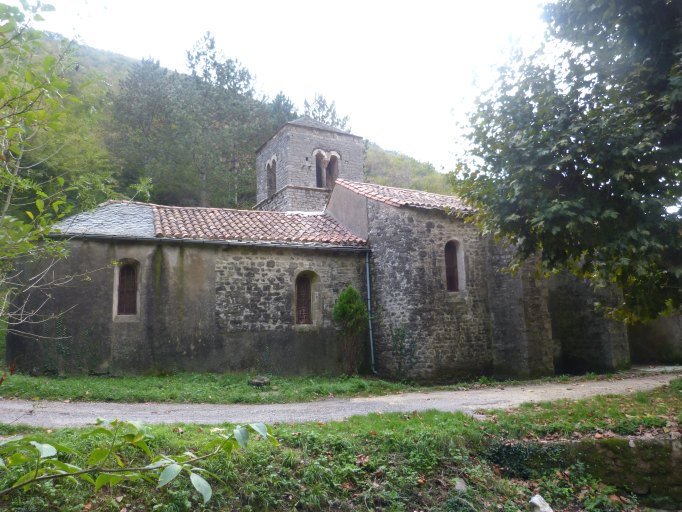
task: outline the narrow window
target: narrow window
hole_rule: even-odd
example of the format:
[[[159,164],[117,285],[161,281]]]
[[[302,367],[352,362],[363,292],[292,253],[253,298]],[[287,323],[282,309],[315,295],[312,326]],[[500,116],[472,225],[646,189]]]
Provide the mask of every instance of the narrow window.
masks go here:
[[[446,287],[447,291],[459,291],[458,254],[459,244],[455,241],[448,241],[445,246],[445,257],[446,279]]]
[[[267,192],[268,198],[275,194],[276,190],[276,161],[273,160],[271,163],[267,164],[266,168],[267,182]]]
[[[336,180],[338,176],[338,158],[332,155],[326,168],[326,187],[331,190],[334,186]]]
[[[137,315],[137,270],[136,265],[129,263],[124,263],[119,267],[117,315]]]
[[[312,307],[311,294],[312,290],[310,277],[305,274],[297,276],[296,283],[296,324],[312,324],[312,318],[311,305]]]
[[[324,165],[324,156],[320,151],[315,155],[316,167],[316,185],[319,189],[324,187],[324,170],[325,172]]]

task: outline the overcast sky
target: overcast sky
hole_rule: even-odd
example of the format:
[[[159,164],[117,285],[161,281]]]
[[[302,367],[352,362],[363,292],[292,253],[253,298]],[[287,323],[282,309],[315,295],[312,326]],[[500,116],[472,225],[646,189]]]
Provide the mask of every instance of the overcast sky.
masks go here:
[[[338,114],[349,116],[352,132],[388,148],[434,164],[439,169],[450,170],[457,143],[456,123],[470,107],[478,91],[491,81],[493,67],[504,60],[512,43],[533,49],[542,38],[541,0],[422,0],[416,1],[342,0],[331,2],[320,0],[196,0],[181,2],[154,0],[49,0],[56,8],[39,27],[72,37],[77,36],[82,43],[136,58],[152,57],[166,67],[183,72],[186,52],[209,30],[226,57],[238,59],[255,76],[258,90],[271,97],[283,90],[302,111],[304,99],[312,99],[317,92],[336,102]]]

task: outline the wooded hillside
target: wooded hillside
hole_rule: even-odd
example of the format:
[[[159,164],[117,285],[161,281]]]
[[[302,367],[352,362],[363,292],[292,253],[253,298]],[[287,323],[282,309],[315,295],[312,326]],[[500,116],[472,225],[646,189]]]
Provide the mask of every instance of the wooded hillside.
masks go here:
[[[72,95],[80,100],[68,106],[66,115],[58,130],[41,135],[41,145],[28,157],[36,164],[33,173],[37,180],[63,175],[68,182],[88,181],[91,194],[77,202],[80,207],[89,207],[111,195],[164,204],[251,208],[255,203],[255,151],[279,126],[302,115],[284,92],[271,99],[256,91],[252,74],[236,60],[223,57],[215,47],[213,38],[208,34],[188,52],[189,75],[171,72],[152,60],[139,61],[109,52],[72,44],[67,52],[68,66],[65,74]],[[446,177],[435,171],[433,166],[366,142],[365,174],[368,181],[388,185],[446,193],[450,191]],[[332,123],[337,117],[333,102],[320,109],[321,96],[305,108],[327,118],[320,120]],[[62,43],[56,34],[43,34],[45,54],[59,53]]]

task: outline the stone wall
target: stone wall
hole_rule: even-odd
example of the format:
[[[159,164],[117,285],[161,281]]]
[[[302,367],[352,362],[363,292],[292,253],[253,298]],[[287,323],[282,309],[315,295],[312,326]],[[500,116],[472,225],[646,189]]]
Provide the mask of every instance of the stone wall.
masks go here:
[[[325,207],[330,195],[330,191],[325,189],[304,187],[286,186],[271,197],[256,205],[255,209],[270,211],[293,211],[316,212],[324,211]]]
[[[437,381],[491,373],[493,369],[493,362],[487,290],[486,244],[474,227],[443,213],[406,208],[394,208],[373,200],[368,200],[369,238],[372,248],[371,268],[377,363],[380,374],[396,378]],[[464,257],[465,285],[461,291],[450,292],[446,290],[444,251],[445,243],[456,239],[463,247]]]
[[[629,326],[628,331],[632,361],[641,364],[661,363],[672,364],[682,364],[682,316],[677,315],[658,319],[650,323]]]
[[[552,339],[550,314],[547,306],[548,296],[547,280],[535,276],[535,261],[526,261],[514,275],[507,271],[514,249],[489,240],[488,298],[491,312],[494,370],[498,377],[533,377],[554,374],[554,343]]]
[[[276,183],[276,191],[288,185],[316,188],[316,172],[313,152],[318,149],[329,152],[334,150],[340,156],[338,177],[357,181],[363,181],[363,145],[362,138],[353,135],[295,125],[287,124],[260,148],[256,156],[257,182],[257,202],[261,203],[268,198],[266,164],[275,158],[277,162]]]
[[[57,275],[78,274],[87,269],[92,272],[68,285],[54,289],[43,313],[64,313],[59,318],[35,325],[26,325],[27,335],[8,335],[7,360],[16,362],[21,370],[52,374],[71,373],[95,373],[110,374],[179,371],[221,371],[254,370],[284,374],[337,373],[341,368],[337,334],[331,319],[331,310],[339,291],[349,283],[364,292],[363,280],[364,254],[297,249],[258,248],[238,246],[156,244],[152,243],[117,243],[73,240],[70,256],[55,268]],[[126,258],[139,262],[139,311],[135,316],[119,316],[114,313],[115,268],[109,263]],[[313,272],[313,325],[295,325],[293,314],[294,282],[300,271]],[[44,337],[33,340],[31,333]],[[34,305],[43,300],[35,296]]]
[[[582,373],[591,371],[598,372],[606,372],[630,366],[630,358],[626,326],[621,322],[605,318],[603,312],[597,310],[597,304],[611,306],[619,304],[620,296],[616,290],[606,289],[596,291],[586,282],[564,273],[553,277],[550,281],[549,309],[551,314],[553,336],[557,343],[555,355],[555,366],[559,372]]]

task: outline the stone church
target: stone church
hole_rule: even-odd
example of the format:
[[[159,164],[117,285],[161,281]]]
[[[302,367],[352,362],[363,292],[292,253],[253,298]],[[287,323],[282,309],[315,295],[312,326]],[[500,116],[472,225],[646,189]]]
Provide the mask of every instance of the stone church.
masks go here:
[[[257,202],[255,210],[167,206],[114,200],[60,222],[55,237],[68,240],[70,255],[54,267],[55,275],[73,277],[67,284],[30,298],[48,320],[19,326],[23,332],[8,335],[7,358],[24,370],[47,374],[78,373],[110,374],[181,371],[252,371],[279,374],[337,374],[343,367],[343,352],[331,311],[340,292],[349,284],[361,291],[370,314],[365,350],[365,369],[383,377],[436,382],[485,375],[524,377],[571,371],[606,371],[630,365],[627,331],[623,325],[602,318],[594,312],[595,295],[586,285],[569,278],[537,279],[530,263],[514,275],[503,271],[512,250],[481,235],[466,219],[472,211],[456,197],[364,183],[362,138],[305,117],[284,126],[257,150]]]

